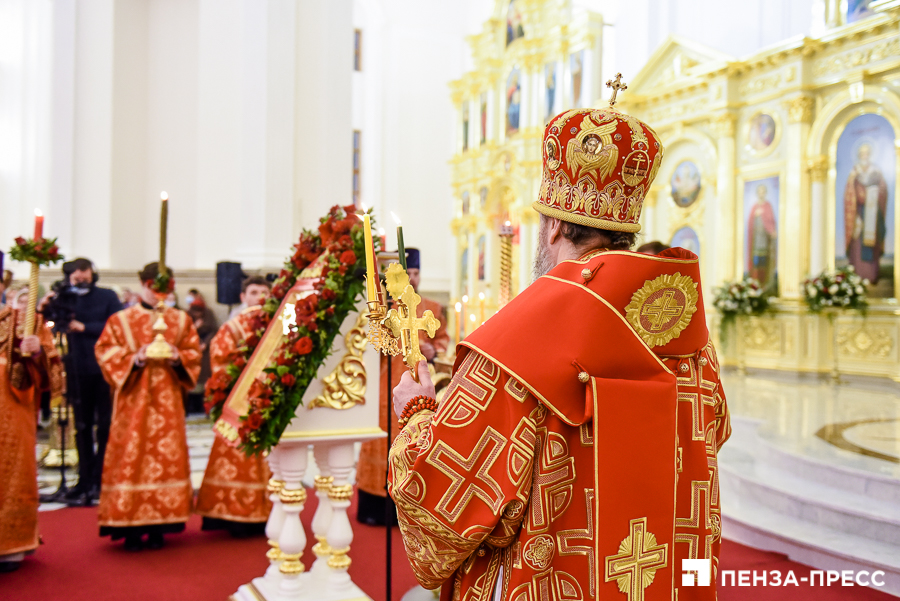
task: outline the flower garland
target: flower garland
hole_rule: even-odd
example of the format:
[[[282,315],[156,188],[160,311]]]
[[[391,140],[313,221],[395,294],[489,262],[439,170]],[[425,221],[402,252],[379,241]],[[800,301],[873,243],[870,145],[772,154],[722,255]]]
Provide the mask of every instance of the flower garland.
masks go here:
[[[57,238],[49,239],[44,238],[36,239],[26,239],[18,236],[15,240],[15,244],[10,251],[10,258],[15,261],[28,262],[43,266],[49,266],[65,258],[59,254],[57,243]]]
[[[806,279],[803,283],[803,289],[804,299],[810,311],[816,313],[824,309],[836,308],[840,309],[847,308],[863,312],[867,307],[866,291],[865,287],[869,285],[869,281],[859,276],[851,264],[845,267],[833,270],[825,270],[816,277]]]
[[[716,309],[722,316],[720,332],[720,340],[724,343],[726,339],[726,332],[735,322],[738,316],[747,315],[761,315],[770,309],[769,299],[757,280],[746,275],[742,280],[727,282],[715,289],[715,297],[713,304]]]
[[[274,447],[293,417],[309,384],[316,376],[320,366],[331,352],[334,339],[347,315],[355,308],[357,300],[364,292],[365,245],[362,221],[357,215],[355,206],[340,207],[336,205],[321,220],[317,231],[305,230],[294,248],[294,253],[285,263],[252,327],[252,335],[240,342],[231,363],[207,381],[205,405],[214,419],[218,417],[231,390],[285,296],[294,285],[303,270],[327,252],[321,276],[315,285],[315,292],[298,301],[295,306],[297,328],[286,336],[280,349],[260,376],[252,383],[248,396],[250,408],[239,429],[240,447],[247,454],[258,454]]]

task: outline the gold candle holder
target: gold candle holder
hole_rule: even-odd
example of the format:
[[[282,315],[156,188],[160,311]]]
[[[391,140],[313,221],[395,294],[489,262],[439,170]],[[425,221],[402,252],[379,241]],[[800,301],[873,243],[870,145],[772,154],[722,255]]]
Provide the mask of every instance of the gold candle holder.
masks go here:
[[[500,239],[500,283],[498,303],[500,309],[509,302],[511,295],[512,248],[512,242],[514,231],[508,220],[500,229],[499,233]]]
[[[35,334],[36,314],[39,280],[39,266],[37,262],[32,262],[30,272],[27,305],[25,320],[25,336],[29,336]],[[21,356],[28,357],[31,353],[23,351]]]

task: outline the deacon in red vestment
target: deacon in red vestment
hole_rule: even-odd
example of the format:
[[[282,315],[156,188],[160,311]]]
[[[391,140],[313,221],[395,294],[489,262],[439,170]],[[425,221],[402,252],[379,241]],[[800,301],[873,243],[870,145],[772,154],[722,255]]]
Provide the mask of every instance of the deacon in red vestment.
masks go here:
[[[110,535],[114,540],[124,537],[127,550],[140,550],[143,545],[142,535],[148,534],[148,546],[159,549],[163,544],[163,533],[181,532],[191,512],[193,498],[186,436],[183,391],[192,389],[200,370],[201,354],[199,337],[188,314],[180,309],[167,308],[163,315],[167,327],[164,336],[172,351],[172,359],[149,359],[146,350],[155,337],[152,327],[157,315],[155,311],[156,296],[151,286],[158,273],[158,263],[150,263],[139,274],[142,283],[141,302],[110,317],[95,347],[98,362],[114,393],[112,422],[104,463],[99,510],[100,536]]]
[[[37,315],[36,335],[24,336],[25,313],[0,304],[0,573],[18,569],[25,554],[34,552],[39,543],[38,526],[38,507],[39,503],[35,452],[37,420],[41,392],[50,389],[52,399],[64,394],[64,379],[63,368],[49,329]],[[27,357],[22,355],[23,351],[31,354]],[[4,286],[0,281],[0,295]]]
[[[563,600],[656,601],[715,600],[721,525],[716,452],[731,432],[717,360],[707,332],[697,256],[683,249],[671,249],[654,256],[631,252],[644,195],[659,169],[664,148],[648,125],[611,109],[577,109],[556,116],[545,129],[543,183],[534,208],[541,213],[535,282],[459,346],[454,376],[439,408],[433,405],[434,388],[422,364],[417,385],[407,373],[395,390],[395,411],[409,420],[391,448],[389,491],[396,504],[405,547],[416,577],[426,589],[442,585],[442,600]],[[682,559],[701,560],[692,568],[703,586],[684,586]],[[548,162],[548,147],[567,160]]]
[[[245,536],[264,533],[266,524],[272,505],[267,492],[267,483],[271,475],[266,460],[260,455],[246,456],[243,452],[227,444],[224,440],[217,436],[213,444],[198,497],[195,511],[203,517],[203,530],[227,529],[234,536]],[[241,301],[246,307],[240,314],[226,322],[212,339],[210,345],[211,378],[222,372],[236,359],[239,345],[253,333],[261,306],[270,290],[268,281],[262,275],[246,279],[242,286]]]
[[[362,443],[357,469],[357,481],[358,495],[357,518],[359,522],[374,525],[385,525],[386,513],[394,514],[393,509],[386,508],[385,504],[390,502],[386,493],[388,440],[385,438]],[[443,308],[437,301],[423,297],[417,311],[417,316],[422,317],[426,310],[430,310],[441,325],[433,338],[421,337],[420,342],[421,351],[428,361],[432,362],[438,355],[446,352],[450,340]],[[394,356],[391,361],[388,357],[381,357],[380,414],[380,428],[387,432],[387,421],[389,414],[387,388],[387,366],[390,361],[392,367],[391,382],[396,385],[406,369],[401,356]],[[418,291],[420,281],[421,255],[418,248],[407,248],[407,271],[412,287]],[[401,430],[395,419],[391,425],[392,441]],[[396,524],[395,518],[392,523]]]

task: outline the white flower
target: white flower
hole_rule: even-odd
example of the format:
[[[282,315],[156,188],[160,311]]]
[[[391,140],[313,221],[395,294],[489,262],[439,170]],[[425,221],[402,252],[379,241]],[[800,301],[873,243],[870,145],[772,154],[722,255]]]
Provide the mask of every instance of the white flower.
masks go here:
[[[855,272],[855,269],[853,265],[852,264],[847,266],[847,271],[851,272]]]
[[[855,292],[857,295],[862,296],[864,293],[864,288],[861,286],[857,285],[855,288]]]
[[[817,292],[817,288],[813,285],[808,285],[806,289],[807,295],[810,297],[815,297]]]
[[[862,282],[864,286],[868,286],[870,285],[870,281],[866,278],[865,277],[862,281]]]
[[[836,284],[832,284],[828,289],[828,292],[833,295],[837,293],[839,288]]]
[[[850,304],[850,298],[848,297],[844,297],[841,302],[845,306]]]

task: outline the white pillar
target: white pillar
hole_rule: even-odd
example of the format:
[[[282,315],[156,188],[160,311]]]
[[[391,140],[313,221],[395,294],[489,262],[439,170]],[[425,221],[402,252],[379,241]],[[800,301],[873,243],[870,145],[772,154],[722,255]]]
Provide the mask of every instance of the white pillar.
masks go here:
[[[354,487],[348,482],[349,475],[355,465],[353,442],[342,441],[331,446],[328,453],[328,463],[334,481],[328,494],[333,512],[327,535],[327,541],[332,551],[332,555],[327,564],[330,569],[328,580],[328,592],[338,598],[343,593],[352,589],[352,582],[347,571],[351,563],[348,554],[353,537],[353,531],[347,513]]]
[[[283,559],[280,569],[282,576],[278,591],[278,601],[289,601],[301,598],[303,592],[300,577],[305,568],[299,560],[306,546],[306,536],[300,518],[306,499],[307,494],[302,482],[307,467],[308,457],[308,447],[306,443],[294,444],[280,443],[272,452],[277,452],[281,455],[278,460],[284,483],[280,496],[284,514],[284,523],[278,540]]]
[[[809,180],[808,167],[804,160],[804,152],[812,118],[812,110],[815,103],[813,97],[799,96],[788,102],[789,121],[785,133],[785,177],[779,199],[785,206],[783,213],[785,221],[781,230],[778,243],[778,256],[780,296],[788,298],[800,298],[800,282],[805,276],[810,264],[810,224],[809,204],[804,202],[807,194]]]
[[[268,590],[277,591],[281,580],[280,568],[282,561],[282,555],[278,541],[284,525],[284,510],[279,497],[284,484],[280,467],[280,453],[274,450],[269,455],[267,459],[272,475],[268,485],[269,498],[273,504],[265,530],[270,548],[267,554],[270,564],[263,578],[267,585]]]
[[[826,268],[828,261],[826,254],[825,227],[825,206],[826,178],[828,166],[828,160],[826,156],[820,156],[808,161],[807,165],[810,176],[811,190],[809,254],[810,258],[809,269],[809,275],[816,275]]]
[[[735,173],[736,148],[735,143],[735,116],[730,113],[722,113],[715,117],[712,128],[717,137],[717,184],[716,195],[718,202],[718,235],[715,243],[719,248],[716,254],[707,255],[715,261],[716,278],[714,284],[740,277],[742,273],[743,254],[741,246],[737,244],[740,218],[740,201],[736,196],[734,172]],[[729,262],[720,257],[733,257],[733,261]]]
[[[315,478],[315,487],[318,500],[317,509],[312,522],[312,529],[317,542],[313,548],[316,559],[310,571],[313,576],[318,579],[327,579],[329,569],[327,565],[328,560],[331,556],[332,550],[327,541],[327,535],[333,516],[332,506],[328,496],[333,484],[333,478],[329,462],[329,445],[325,443],[317,443],[314,447],[314,457],[320,473]]]

